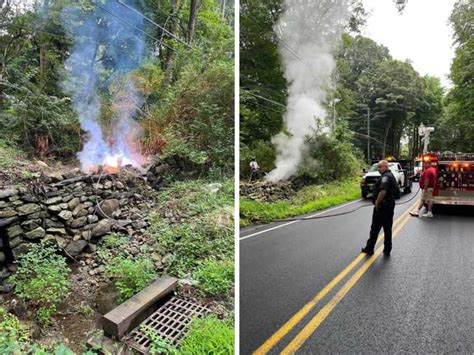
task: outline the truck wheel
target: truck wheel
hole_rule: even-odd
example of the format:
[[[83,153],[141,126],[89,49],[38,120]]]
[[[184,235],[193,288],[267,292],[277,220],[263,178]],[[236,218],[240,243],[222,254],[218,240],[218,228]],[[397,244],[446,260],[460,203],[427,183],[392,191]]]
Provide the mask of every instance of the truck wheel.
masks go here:
[[[411,187],[409,184],[406,188],[405,186],[404,193],[407,194],[411,193]]]
[[[367,199],[368,194],[367,191],[363,191],[362,190],[361,195],[363,199]]]

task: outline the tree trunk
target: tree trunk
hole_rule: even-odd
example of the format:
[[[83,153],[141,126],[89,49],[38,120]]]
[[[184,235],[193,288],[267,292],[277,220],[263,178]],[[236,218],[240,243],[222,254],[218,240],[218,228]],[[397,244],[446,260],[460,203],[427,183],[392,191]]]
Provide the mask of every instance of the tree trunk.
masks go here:
[[[173,63],[174,51],[169,49],[166,57],[164,65],[164,75],[163,86],[167,85],[172,81]],[[174,35],[176,34],[177,24],[177,16],[179,12],[179,8],[178,5],[177,0],[172,0],[171,2],[172,6],[171,23],[168,29],[168,31]]]
[[[190,11],[189,15],[188,26],[187,43],[190,45],[192,42],[194,37],[196,20],[197,10],[197,0],[190,0]]]
[[[48,151],[49,147],[48,137],[46,135],[40,134],[36,134],[36,138],[35,145],[36,155],[43,159]]]

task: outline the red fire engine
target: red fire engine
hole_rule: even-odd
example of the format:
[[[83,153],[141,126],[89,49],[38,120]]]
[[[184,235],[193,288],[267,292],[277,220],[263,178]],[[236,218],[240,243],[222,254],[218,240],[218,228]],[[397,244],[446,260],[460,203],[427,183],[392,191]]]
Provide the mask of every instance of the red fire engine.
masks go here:
[[[435,187],[433,194],[433,199],[435,204],[455,205],[470,205],[474,206],[474,153],[454,153],[449,152],[445,153],[427,153],[422,156],[423,161],[432,163],[430,164],[435,167],[437,172],[438,183]]]

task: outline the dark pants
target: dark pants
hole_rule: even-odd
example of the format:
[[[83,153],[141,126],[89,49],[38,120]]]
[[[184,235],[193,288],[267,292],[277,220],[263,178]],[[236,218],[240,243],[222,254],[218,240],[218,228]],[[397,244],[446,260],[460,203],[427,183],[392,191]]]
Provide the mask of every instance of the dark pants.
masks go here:
[[[391,203],[391,204],[380,207],[377,211],[374,207],[370,232],[370,236],[367,241],[366,250],[373,251],[381,228],[383,228],[384,232],[384,252],[390,252],[392,248],[392,231],[393,219],[395,203]]]

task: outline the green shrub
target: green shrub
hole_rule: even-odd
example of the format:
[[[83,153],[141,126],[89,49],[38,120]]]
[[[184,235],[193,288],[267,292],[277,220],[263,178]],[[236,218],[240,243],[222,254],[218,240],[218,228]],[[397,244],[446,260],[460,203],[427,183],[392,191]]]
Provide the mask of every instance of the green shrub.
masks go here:
[[[48,323],[51,316],[56,310],[57,305],[62,301],[66,299],[69,294],[68,272],[69,270],[65,258],[57,254],[57,248],[50,245],[42,244],[33,244],[28,252],[20,257],[17,273],[11,278],[16,287],[16,294],[21,299],[31,301],[40,306],[38,317],[42,323]]]
[[[194,278],[199,282],[198,288],[206,295],[221,295],[229,292],[234,282],[234,262],[230,259],[219,261],[208,259],[201,263],[194,274]]]
[[[201,355],[205,354],[210,355],[229,355],[234,354],[234,331],[233,326],[230,320],[220,320],[213,316],[209,316],[203,319],[194,319],[191,324],[189,332],[179,347],[179,352],[182,354],[193,355]]]
[[[106,266],[106,275],[114,280],[114,283],[121,296],[121,300],[125,300],[131,297],[149,285],[152,280],[156,277],[153,261],[149,258],[143,257],[133,259],[119,256],[112,259]]]

